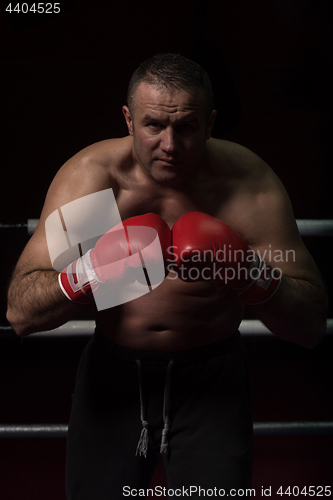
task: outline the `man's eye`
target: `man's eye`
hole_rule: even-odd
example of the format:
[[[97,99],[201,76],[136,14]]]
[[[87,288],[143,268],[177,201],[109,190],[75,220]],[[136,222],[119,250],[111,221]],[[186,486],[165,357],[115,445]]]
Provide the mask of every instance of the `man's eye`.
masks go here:
[[[148,126],[152,128],[159,128],[160,126],[160,124],[158,123],[152,122],[154,123],[149,123]]]

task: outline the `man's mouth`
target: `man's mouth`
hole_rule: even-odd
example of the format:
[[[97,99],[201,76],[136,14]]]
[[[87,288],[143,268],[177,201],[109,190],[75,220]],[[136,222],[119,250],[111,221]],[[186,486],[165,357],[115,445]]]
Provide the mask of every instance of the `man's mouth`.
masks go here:
[[[180,160],[176,160],[172,158],[159,158],[158,161],[159,161],[165,165],[169,166],[173,166],[180,163]]]

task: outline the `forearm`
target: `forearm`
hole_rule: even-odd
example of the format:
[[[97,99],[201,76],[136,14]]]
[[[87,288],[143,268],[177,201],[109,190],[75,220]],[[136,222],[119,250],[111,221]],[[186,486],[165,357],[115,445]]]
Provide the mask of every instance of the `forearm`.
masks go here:
[[[324,286],[319,283],[313,283],[303,279],[299,279],[283,276],[281,283],[275,294],[266,303],[252,307],[258,318],[277,336],[281,338],[301,345],[308,348],[312,348],[316,346],[325,334],[327,313],[328,304]]]
[[[59,286],[58,279],[58,272],[51,270],[35,270],[35,271],[24,274],[14,276],[8,291],[8,299],[7,318],[11,325],[18,335],[23,337],[35,332],[53,329],[59,326],[75,316],[80,310],[81,306],[68,300],[62,292]]]

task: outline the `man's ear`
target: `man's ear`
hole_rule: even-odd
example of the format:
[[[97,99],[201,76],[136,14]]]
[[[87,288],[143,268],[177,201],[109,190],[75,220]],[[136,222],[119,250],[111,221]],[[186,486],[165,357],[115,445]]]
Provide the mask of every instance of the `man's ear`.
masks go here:
[[[122,110],[125,118],[129,133],[129,135],[133,136],[133,122],[131,113],[128,107],[127,106],[123,106]]]
[[[215,120],[217,115],[217,111],[215,110],[213,110],[208,120],[207,125],[206,136],[206,140],[208,140],[211,136],[212,131]]]

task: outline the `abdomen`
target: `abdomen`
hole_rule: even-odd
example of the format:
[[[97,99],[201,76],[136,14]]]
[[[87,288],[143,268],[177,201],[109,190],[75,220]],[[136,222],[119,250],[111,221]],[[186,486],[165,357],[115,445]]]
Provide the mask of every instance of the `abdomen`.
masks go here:
[[[171,351],[187,349],[220,340],[227,337],[236,330],[242,318],[244,307],[234,292],[218,290],[211,284],[205,282],[185,283],[170,273],[163,283],[151,292],[139,298],[122,305],[96,313],[96,323],[103,333],[116,343],[135,349]]]

